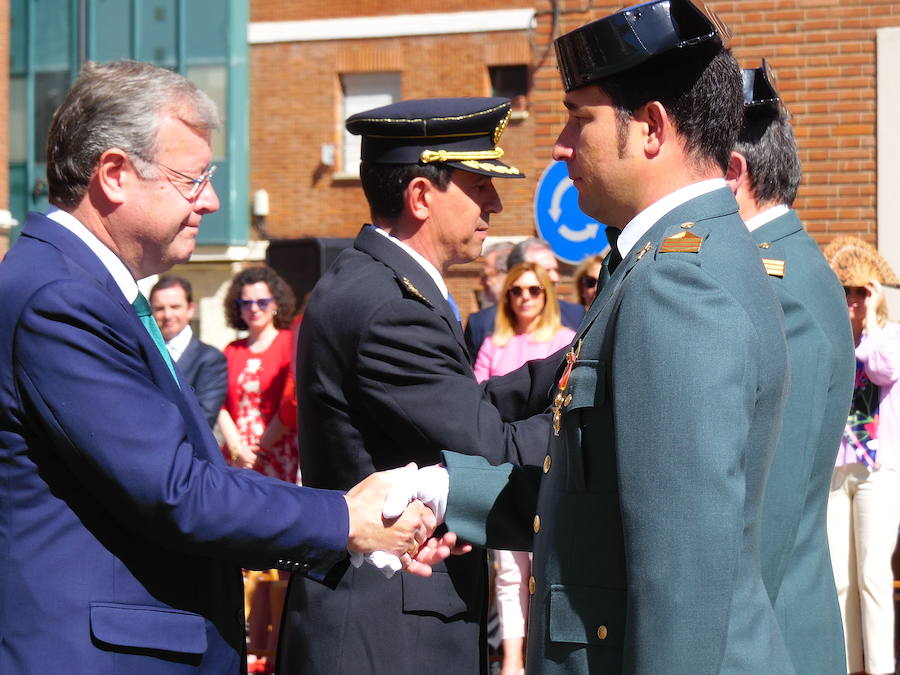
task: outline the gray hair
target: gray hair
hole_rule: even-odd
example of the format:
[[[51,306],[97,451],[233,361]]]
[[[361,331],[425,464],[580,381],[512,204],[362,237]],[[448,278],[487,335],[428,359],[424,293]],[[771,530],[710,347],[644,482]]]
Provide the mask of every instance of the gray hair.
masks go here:
[[[527,261],[526,259],[529,252],[534,249],[549,250],[552,254],[552,248],[545,240],[535,237],[524,240],[516,244],[511,251],[507,259],[507,269],[510,269],[516,265]]]
[[[499,241],[486,246],[482,252],[482,258],[491,253],[497,252],[498,254],[494,265],[499,273],[506,273],[508,270],[508,255],[514,246],[513,242],[505,241]]]
[[[49,201],[57,206],[74,207],[82,200],[101,155],[111,148],[119,148],[129,155],[141,176],[148,178],[157,175],[151,163],[156,156],[159,127],[167,116],[175,117],[194,129],[211,130],[220,125],[220,117],[215,105],[209,96],[180,74],[146,63],[131,61],[118,61],[105,64],[85,62],[78,78],[55,113],[48,134],[46,154]]]
[[[744,156],[747,162],[747,168],[754,199],[760,204],[776,202],[791,206],[796,197],[802,174],[797,148],[791,125],[785,113],[780,108],[775,110],[763,109],[756,111],[750,108],[747,112],[734,150]]]

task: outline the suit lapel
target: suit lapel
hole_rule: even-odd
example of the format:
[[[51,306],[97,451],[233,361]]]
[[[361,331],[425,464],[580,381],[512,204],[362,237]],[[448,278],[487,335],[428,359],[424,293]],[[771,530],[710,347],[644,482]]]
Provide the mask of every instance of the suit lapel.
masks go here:
[[[87,275],[94,279],[119,306],[146,355],[148,366],[153,374],[154,378],[170,399],[177,403],[183,402],[183,396],[178,384],[173,378],[166,363],[153,340],[137,316],[131,304],[125,297],[120,288],[104,265],[83,241],[63,226],[41,214],[30,213],[21,235],[41,241],[57,249],[68,259],[85,271]]]
[[[464,337],[460,323],[456,318],[449,304],[445,299],[429,274],[411,257],[405,251],[369,226],[363,226],[353,246],[377,260],[391,269],[398,280],[414,295],[420,296],[445,322],[463,351],[468,355]]]

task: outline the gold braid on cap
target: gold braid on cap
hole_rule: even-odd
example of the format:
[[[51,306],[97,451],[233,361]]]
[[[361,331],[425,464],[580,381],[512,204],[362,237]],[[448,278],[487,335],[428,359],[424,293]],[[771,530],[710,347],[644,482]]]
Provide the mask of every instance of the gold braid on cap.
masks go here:
[[[424,163],[472,160],[485,160],[498,159],[502,157],[504,153],[501,147],[497,147],[492,150],[476,151],[461,151],[457,152],[442,150],[424,150],[420,155],[420,160]]]
[[[493,133],[493,143],[495,146],[499,143],[501,136],[507,125],[510,119],[511,115],[511,108],[507,112],[503,120],[498,124]]]

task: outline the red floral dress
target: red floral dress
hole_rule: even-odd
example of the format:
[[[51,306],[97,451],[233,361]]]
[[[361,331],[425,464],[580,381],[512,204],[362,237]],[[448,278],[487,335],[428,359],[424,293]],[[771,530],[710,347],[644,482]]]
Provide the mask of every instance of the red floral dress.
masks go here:
[[[234,421],[242,440],[251,448],[257,449],[262,435],[269,423],[282,406],[284,397],[294,395],[293,388],[290,384],[291,352],[291,331],[281,329],[267,350],[259,353],[251,352],[245,339],[232,342],[224,350],[228,363],[229,386],[224,406]],[[259,450],[253,468],[260,473],[293,483],[299,483],[299,456],[296,432],[287,432],[271,449]],[[224,446],[223,451],[227,462],[231,463],[230,454]]]

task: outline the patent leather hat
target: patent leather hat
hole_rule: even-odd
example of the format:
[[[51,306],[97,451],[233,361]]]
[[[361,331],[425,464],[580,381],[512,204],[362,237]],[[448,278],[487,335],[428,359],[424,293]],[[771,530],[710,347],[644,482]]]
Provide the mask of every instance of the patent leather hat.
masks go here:
[[[565,92],[588,85],[637,66],[653,57],[671,50],[687,48],[704,43],[716,43],[725,47],[731,35],[724,23],[699,0],[654,0],[627,8],[583,26],[559,37],[555,42],[557,60]]]

